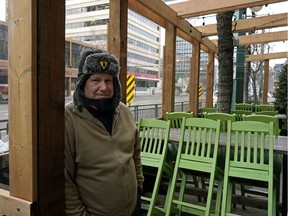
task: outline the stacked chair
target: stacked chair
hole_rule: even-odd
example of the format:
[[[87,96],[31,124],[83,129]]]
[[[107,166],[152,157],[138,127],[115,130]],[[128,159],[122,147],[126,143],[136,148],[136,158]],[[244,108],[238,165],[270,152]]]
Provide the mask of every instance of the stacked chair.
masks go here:
[[[205,119],[206,118],[214,120],[220,120],[221,122],[221,132],[227,132],[228,122],[235,122],[236,120],[236,116],[235,114],[219,113],[209,113],[205,115]],[[220,167],[224,170],[225,160],[225,158],[226,152],[224,148],[220,148],[218,152],[218,163]],[[241,185],[241,195],[244,195],[245,193],[244,187],[245,186]],[[233,185],[233,194],[235,194],[235,185]],[[243,204],[242,206],[243,210],[245,207]],[[233,206],[236,208],[236,205]],[[240,113],[242,111],[241,109]]]
[[[273,172],[273,146],[274,142],[273,131],[273,123],[265,123],[253,121],[240,121],[238,122],[228,122],[227,143],[225,165],[223,191],[223,195],[221,211],[221,215],[233,215],[232,208],[231,209],[232,203],[233,184],[238,183],[248,185],[253,185],[267,187],[268,189],[268,215],[272,216],[276,214],[276,187],[274,179],[276,178]],[[269,146],[268,152],[265,152],[264,147],[265,145]]]
[[[265,104],[261,104],[259,105],[255,105],[255,113],[265,111],[275,111],[275,107],[272,105]]]
[[[216,108],[214,107],[204,107],[199,109],[200,113],[200,117],[204,118],[207,113],[215,113],[216,112]]]
[[[167,112],[166,115],[166,120],[170,120],[171,124],[171,128],[175,128],[180,130],[183,120],[183,118],[187,119],[192,118],[194,117],[193,112]],[[173,161],[177,160],[176,159],[178,148],[178,144],[168,143],[168,154],[167,156],[168,160]],[[199,188],[199,182],[197,177],[196,176],[192,176],[193,180],[193,182],[196,188]],[[204,189],[205,187],[205,179],[201,178],[202,186]],[[198,196],[198,200],[201,201],[201,196]]]
[[[252,115],[244,116],[243,119],[245,121],[253,121],[267,123],[273,122],[273,135],[277,137],[280,133],[279,123],[279,119],[278,114],[274,116],[265,115],[261,115],[257,114],[259,115]],[[280,191],[280,177],[282,165],[283,162],[281,156],[277,154],[273,154],[273,164],[274,164],[273,168],[273,172],[276,177],[277,177],[275,183],[277,187],[277,195],[276,200],[279,201]],[[265,155],[266,157],[268,156],[266,155]]]
[[[171,187],[168,196],[168,205],[166,211],[166,216],[170,216],[172,213],[178,215],[184,212],[194,215],[211,215],[212,211],[216,215],[220,214],[222,187],[222,182],[223,172],[217,165],[217,154],[219,145],[220,127],[220,121],[217,121],[204,118],[191,118],[187,119],[183,118],[181,129],[181,133],[178,152],[175,164]],[[204,205],[203,202],[200,203],[191,199],[187,199],[187,195],[191,195],[189,192],[189,175],[195,175],[209,179],[208,190]],[[214,190],[214,184],[216,180],[219,180],[215,206],[215,209],[211,210],[212,197]],[[179,187],[176,186],[180,183]]]
[[[243,119],[243,115],[251,115],[253,112],[253,106],[252,104],[244,103],[239,103],[235,104],[235,110],[231,110],[231,114],[235,114],[236,116],[236,121],[242,121]]]
[[[232,110],[231,113],[232,114],[236,115],[236,121],[241,121],[243,120],[243,116],[248,115],[250,115],[254,112],[247,110]]]
[[[277,115],[278,117],[278,111],[259,111],[254,114],[259,115],[266,115],[273,116]]]
[[[183,117],[188,118],[192,118],[194,117],[193,112],[166,112],[166,120],[170,120],[171,124],[171,128],[179,128],[180,130],[181,126]]]
[[[155,180],[151,195],[145,192],[145,186],[144,188],[144,192],[141,197],[141,208],[148,211],[147,215],[164,215],[166,207],[166,203],[163,207],[156,206],[156,202],[159,197],[159,192],[161,181],[165,176],[167,180],[171,179],[173,172],[173,167],[166,162],[167,150],[168,143],[170,132],[170,121],[167,121],[155,119],[141,119],[138,123],[138,129],[140,133],[141,152],[141,156],[144,175],[146,174],[155,176]],[[170,184],[168,183],[168,188]]]
[[[235,106],[235,110],[240,110],[253,112],[253,105],[252,104],[244,103],[236,103]]]

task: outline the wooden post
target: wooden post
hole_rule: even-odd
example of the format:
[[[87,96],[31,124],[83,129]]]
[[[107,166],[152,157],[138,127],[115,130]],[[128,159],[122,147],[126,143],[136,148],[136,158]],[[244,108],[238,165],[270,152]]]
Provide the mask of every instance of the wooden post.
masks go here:
[[[176,30],[175,26],[168,22],[166,23],[165,44],[164,54],[163,71],[163,76],[162,97],[162,119],[165,119],[166,113],[167,112],[175,111],[174,110],[175,90],[175,64],[176,42]]]
[[[0,202],[0,210],[5,205],[3,214],[10,215],[18,214],[25,215],[64,215],[64,111],[65,45],[65,0],[29,0],[25,1],[9,0],[9,7],[8,26],[9,32],[8,47],[9,75],[9,138],[10,162],[9,184],[10,194],[5,197],[9,204]],[[30,214],[24,213],[18,202],[29,208]],[[19,212],[15,213],[16,206]]]
[[[110,0],[109,15],[108,35],[107,41],[108,45],[108,52],[114,55],[118,58],[121,67],[121,71],[119,77],[122,89],[122,102],[126,104],[126,97],[127,65],[127,33],[128,11],[128,0],[114,1]]]
[[[189,96],[189,102],[190,112],[191,110],[194,114],[194,116],[198,116],[198,106],[199,98],[198,93],[200,66],[200,42],[196,40],[193,40],[192,43],[192,56],[190,72],[190,80],[189,91],[190,89]]]

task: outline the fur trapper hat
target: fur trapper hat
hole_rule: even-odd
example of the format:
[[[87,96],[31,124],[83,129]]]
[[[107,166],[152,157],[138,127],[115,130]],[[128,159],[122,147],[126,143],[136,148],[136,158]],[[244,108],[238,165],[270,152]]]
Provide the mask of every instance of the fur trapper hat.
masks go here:
[[[79,64],[78,70],[78,74],[76,86],[73,96],[74,105],[81,111],[83,106],[83,98],[84,96],[83,89],[86,82],[92,74],[101,73],[110,74],[113,76],[114,92],[112,99],[111,107],[106,107],[110,109],[115,109],[119,105],[121,98],[121,87],[119,79],[120,66],[119,65],[118,59],[114,56],[101,50],[88,50],[83,52]]]

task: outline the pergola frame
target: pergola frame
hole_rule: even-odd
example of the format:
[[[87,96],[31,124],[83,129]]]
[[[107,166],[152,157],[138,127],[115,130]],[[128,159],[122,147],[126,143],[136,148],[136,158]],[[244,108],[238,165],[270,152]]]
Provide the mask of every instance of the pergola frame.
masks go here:
[[[9,0],[9,132],[10,154],[10,182],[9,191],[0,189],[0,213],[8,215],[64,215],[64,157],[63,153],[64,143],[64,65],[65,17],[65,0],[28,0],[24,1],[14,0]],[[207,90],[206,101],[212,102],[213,81],[214,73],[214,59],[217,54],[217,46],[211,41],[203,36],[200,30],[191,25],[182,18],[193,15],[200,15],[269,4],[284,1],[278,0],[244,0],[240,5],[238,0],[231,0],[231,7],[224,7],[225,0],[209,0],[201,1],[191,0],[187,3],[194,5],[186,8],[197,11],[197,14],[192,11],[177,11],[176,6],[168,6],[160,0],[123,0],[119,1],[110,1],[110,13],[108,49],[120,59],[122,69],[120,79],[123,87],[122,91],[126,93],[126,74],[125,70],[127,61],[127,12],[128,8],[132,9],[165,28],[166,32],[164,55],[164,66],[163,87],[165,91],[165,96],[162,100],[163,105],[162,113],[174,110],[175,48],[176,34],[193,44],[192,56],[192,65],[190,75],[190,88],[189,103],[190,111],[198,113],[198,88],[192,88],[199,85],[199,62],[200,48],[209,54],[209,59],[207,70]],[[265,62],[265,74],[269,67],[269,59],[267,54]],[[199,9],[202,4],[210,7],[203,10]]]

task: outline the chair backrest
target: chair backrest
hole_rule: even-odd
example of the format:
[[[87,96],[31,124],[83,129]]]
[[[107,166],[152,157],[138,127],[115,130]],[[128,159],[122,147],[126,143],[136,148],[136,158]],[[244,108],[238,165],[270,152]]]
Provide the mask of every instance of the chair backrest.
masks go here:
[[[266,115],[273,116],[278,115],[278,111],[261,111],[254,113],[257,115]]]
[[[171,128],[181,128],[182,120],[183,117],[188,118],[193,118],[194,116],[193,117],[193,112],[166,112],[166,120],[170,120],[171,126]]]
[[[254,121],[242,121],[238,122],[228,122],[227,143],[226,149],[232,150],[234,151],[226,151],[226,158],[225,165],[227,165],[239,168],[248,168],[254,170],[261,171],[265,170],[267,172],[270,168],[270,171],[273,170],[273,147],[274,143],[273,132],[273,123],[266,123]],[[267,151],[268,147],[268,160],[265,155]],[[259,179],[254,180],[260,180],[262,175],[257,175]],[[232,141],[234,144],[232,148],[231,145]],[[249,176],[248,173],[245,175]],[[238,173],[240,174],[240,170]]]
[[[274,127],[274,129],[273,134],[277,136],[280,134],[279,122],[279,118],[278,115],[273,116],[265,115],[244,115],[243,117],[243,121],[257,121],[259,122],[268,123],[272,122]]]
[[[204,118],[205,116],[205,114],[210,113],[215,113],[216,112],[216,108],[214,107],[202,107],[204,108],[200,108],[199,110],[201,114],[201,117]]]
[[[152,166],[156,166],[160,164],[165,160],[167,152],[167,147],[169,139],[170,131],[170,120],[166,121],[157,119],[141,119],[138,123],[138,129],[140,134],[141,152],[142,163],[146,165]]]
[[[256,114],[257,112],[266,111],[275,111],[275,107],[272,105],[264,104],[260,104],[262,105],[255,105],[255,110]]]
[[[243,119],[243,115],[251,115],[252,113],[252,111],[240,110],[233,110],[232,109],[231,114],[235,114],[236,116],[236,121],[242,121]]]
[[[236,116],[235,114],[219,113],[207,113],[209,114],[205,114],[205,118],[215,120],[220,120],[221,122],[221,131],[227,131],[227,123],[228,121],[235,122],[236,120]]]
[[[214,164],[214,168],[216,167],[217,155],[218,148],[219,144],[220,128],[220,120],[215,121],[210,119],[202,118],[191,118],[187,119],[183,119],[181,129],[181,133],[179,145],[178,153],[176,161],[180,162],[180,166],[189,169],[207,172],[211,171],[211,164]]]
[[[244,103],[236,103],[235,105],[235,109],[238,110],[251,111],[252,113],[253,109],[253,105],[252,104]]]

